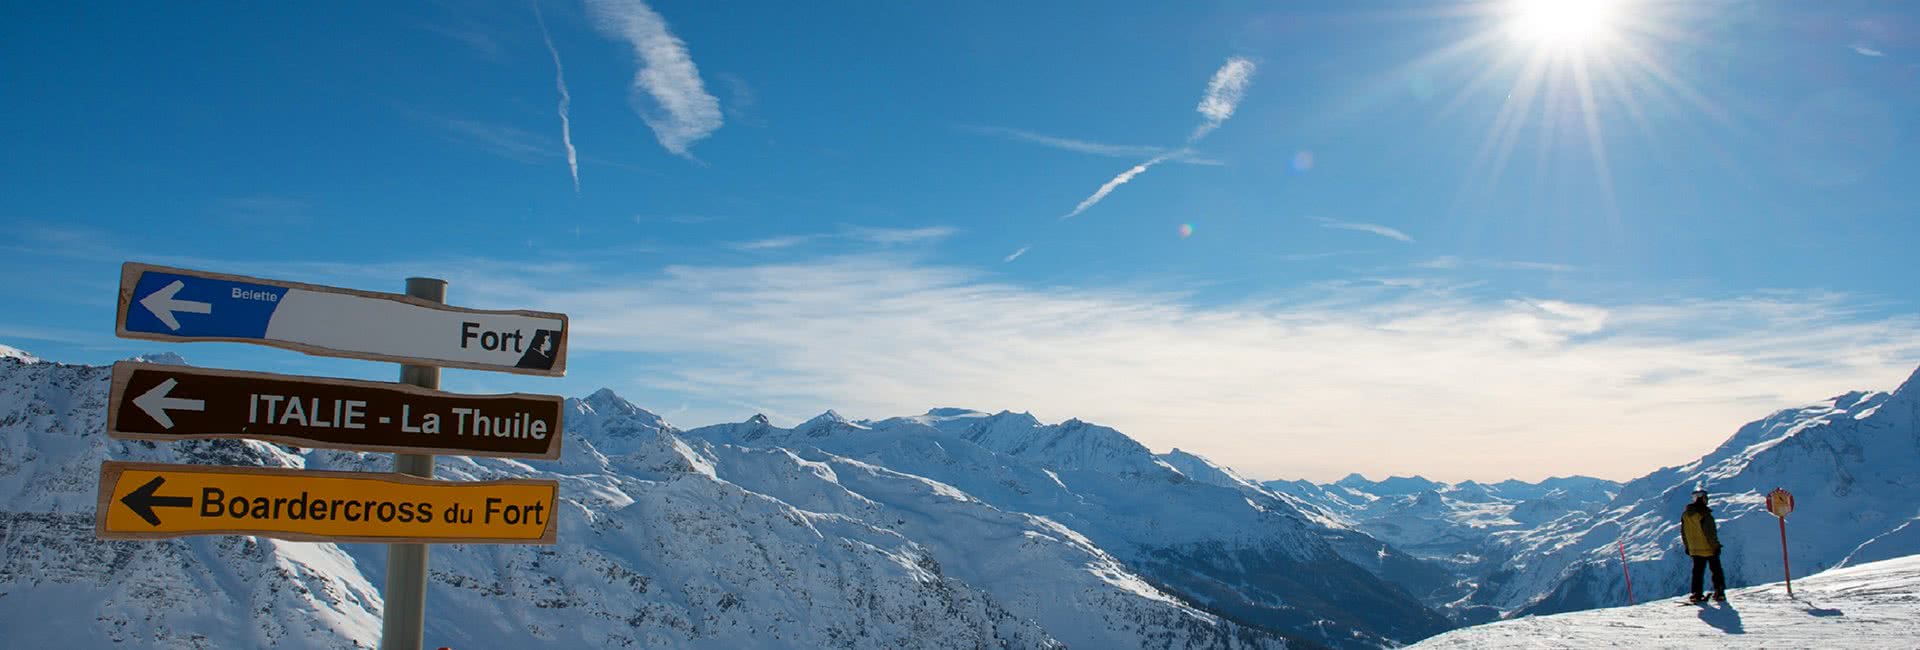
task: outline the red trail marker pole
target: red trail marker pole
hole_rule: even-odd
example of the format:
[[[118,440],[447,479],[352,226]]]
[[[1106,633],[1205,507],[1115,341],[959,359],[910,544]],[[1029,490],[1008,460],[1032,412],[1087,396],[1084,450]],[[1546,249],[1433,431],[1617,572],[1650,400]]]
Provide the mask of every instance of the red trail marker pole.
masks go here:
[[[1795,505],[1793,496],[1784,489],[1777,488],[1767,495],[1767,509],[1779,519],[1783,564],[1787,594],[1792,598],[1791,576],[1784,519],[1793,510]]]
[[[1791,584],[1791,575],[1787,549],[1785,528],[1784,523],[1784,518],[1779,518],[1783,559],[1783,569],[1785,572],[1785,579],[1786,589],[1790,599],[1793,594]]]
[[[1623,573],[1625,577],[1625,581],[1629,605],[1633,605],[1635,602],[1633,595],[1632,585],[1630,572],[1624,550],[1624,540],[1617,540],[1617,545],[1622,564]]]

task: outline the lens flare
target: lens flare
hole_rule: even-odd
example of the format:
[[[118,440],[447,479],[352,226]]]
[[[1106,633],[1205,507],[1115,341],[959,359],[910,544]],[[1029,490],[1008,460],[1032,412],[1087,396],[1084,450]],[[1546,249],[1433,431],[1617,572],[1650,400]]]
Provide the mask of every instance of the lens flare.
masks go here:
[[[1193,225],[1183,223],[1178,228],[1178,235],[1182,238],[1189,238],[1193,233]]]
[[[1290,169],[1297,173],[1303,173],[1311,170],[1315,163],[1313,152],[1303,150],[1295,153],[1290,162]]]

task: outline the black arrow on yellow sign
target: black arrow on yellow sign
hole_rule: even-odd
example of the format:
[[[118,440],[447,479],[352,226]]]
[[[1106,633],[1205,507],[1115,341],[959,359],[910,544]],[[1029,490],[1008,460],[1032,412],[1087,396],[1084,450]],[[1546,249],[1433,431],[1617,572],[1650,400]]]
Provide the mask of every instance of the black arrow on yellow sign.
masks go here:
[[[155,492],[165,481],[164,477],[157,476],[150,481],[121,498],[121,502],[150,525],[157,526],[161,523],[152,508],[161,507],[189,508],[193,506],[193,498],[186,496],[156,496]]]

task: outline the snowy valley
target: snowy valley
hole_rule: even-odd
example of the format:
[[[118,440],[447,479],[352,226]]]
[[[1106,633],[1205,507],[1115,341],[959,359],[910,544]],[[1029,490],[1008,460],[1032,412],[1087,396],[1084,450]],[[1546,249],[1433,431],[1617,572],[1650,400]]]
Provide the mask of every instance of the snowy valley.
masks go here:
[[[1512,483],[1447,485],[1417,477],[1370,481],[1356,475],[1328,485],[1276,481],[1265,484],[1277,492],[1295,495],[1328,515],[1412,554],[1447,568],[1457,580],[1448,589],[1420,594],[1460,623],[1624,605],[1628,600],[1623,554],[1639,599],[1683,594],[1689,564],[1680,548],[1676,518],[1697,485],[1712,492],[1730,585],[1753,585],[1782,576],[1777,520],[1764,509],[1764,494],[1779,487],[1795,494],[1800,506],[1790,518],[1788,543],[1795,572],[1803,573],[1920,553],[1920,472],[1920,372],[1892,392],[1851,392],[1802,407],[1782,410],[1739,428],[1731,437],[1704,457],[1620,484],[1583,477],[1551,479],[1533,487]]]

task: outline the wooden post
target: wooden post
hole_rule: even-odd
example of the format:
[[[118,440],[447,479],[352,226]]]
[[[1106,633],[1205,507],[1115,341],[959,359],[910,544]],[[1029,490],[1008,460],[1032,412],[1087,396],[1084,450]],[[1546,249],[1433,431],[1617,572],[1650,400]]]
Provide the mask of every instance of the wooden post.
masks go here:
[[[419,650],[423,647],[424,604],[428,573],[428,544],[390,544],[388,548],[388,562],[385,588],[383,592],[384,605],[380,649],[385,650]],[[447,281],[428,278],[407,278],[406,295],[437,303],[445,303]],[[434,456],[425,454],[395,454],[394,472],[431,479],[434,469]],[[439,389],[440,367],[402,364],[399,382],[430,389]]]

